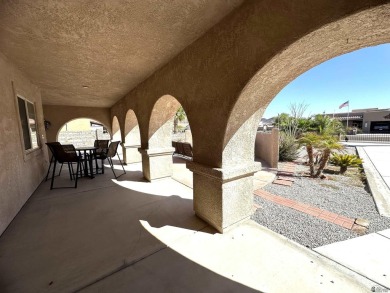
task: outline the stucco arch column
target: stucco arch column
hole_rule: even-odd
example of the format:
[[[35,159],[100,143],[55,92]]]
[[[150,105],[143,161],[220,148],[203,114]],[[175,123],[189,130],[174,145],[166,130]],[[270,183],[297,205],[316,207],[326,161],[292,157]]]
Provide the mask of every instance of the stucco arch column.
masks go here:
[[[253,174],[261,169],[261,164],[254,162],[254,150],[255,136],[258,123],[263,110],[260,109],[238,129],[228,142],[225,147],[223,145],[224,137],[215,133],[213,136],[200,138],[201,134],[198,127],[197,123],[193,123],[192,129],[195,143],[194,148],[194,160],[191,162],[187,162],[187,168],[193,171],[194,210],[197,215],[222,233],[236,224],[249,219],[253,211]]]
[[[257,72],[247,73],[247,82],[242,85],[240,92],[236,92],[236,97],[232,99],[234,104],[228,109],[229,115],[225,125],[220,162],[210,166],[222,166],[219,168],[207,167],[207,160],[212,161],[211,157],[205,153],[195,155],[195,163],[189,163],[188,168],[194,172],[194,209],[197,214],[222,232],[232,225],[249,217],[251,213],[251,203],[253,199],[251,174],[259,168],[253,162],[255,136],[258,121],[265,109],[279,91],[287,84],[299,75],[312,67],[333,57],[362,47],[384,43],[389,41],[389,21],[388,12],[389,4],[364,10],[355,14],[334,19],[334,23],[326,19],[322,26],[313,26],[312,32],[303,33],[294,26],[295,31],[288,37],[284,36],[280,44],[287,42],[284,47],[274,47],[269,59],[259,56],[251,61],[258,67]],[[321,15],[312,18],[315,24],[324,15],[322,10]],[[243,69],[250,68],[250,63],[243,67],[233,67]],[[203,142],[199,137],[195,137],[196,142]],[[250,53],[261,52],[261,50],[254,50]],[[254,56],[248,53],[245,57]],[[292,16],[285,19],[293,20]],[[261,4],[266,2],[252,2]],[[295,32],[296,37],[291,39]],[[193,149],[198,149],[196,144]],[[214,153],[217,157],[219,152]],[[207,147],[203,145],[201,149]]]
[[[124,161],[128,164],[142,162],[142,158],[141,153],[137,150],[141,147],[140,130],[135,112],[130,109],[126,115],[124,131],[124,135],[125,137],[123,147],[124,147],[123,154]]]
[[[124,117],[122,120],[120,115],[119,118],[116,116],[114,116],[112,120],[112,136],[111,140],[114,141],[118,141],[121,143],[120,144],[117,150],[118,155],[122,157],[125,162],[124,155],[125,157],[124,140],[124,129]]]
[[[173,121],[176,112],[180,106],[180,104],[176,99],[168,95],[164,95],[155,104],[151,113],[148,128],[148,143],[143,145],[139,150],[142,156],[142,164],[144,177],[149,181],[166,177],[171,177],[173,164],[172,157],[174,150],[172,146]]]
[[[254,144],[255,124],[261,113],[277,93],[289,82],[308,69],[334,56],[365,46],[377,44],[388,40],[389,33],[388,0],[364,0],[316,1],[316,5],[307,5],[307,1],[264,0],[262,1],[246,1],[228,17],[223,20],[129,93],[125,98],[126,103],[132,104],[139,115],[143,151],[152,154],[151,150],[159,148],[149,143],[154,132],[149,129],[150,116],[156,97],[169,93],[179,97],[189,118],[193,135],[194,163],[187,165],[194,173],[194,206],[197,214],[219,230],[223,231],[232,225],[248,217],[248,204],[252,199],[248,178],[256,169],[248,158],[254,155]],[[348,18],[357,12],[358,18]],[[121,103],[116,103],[115,108],[120,107]]]

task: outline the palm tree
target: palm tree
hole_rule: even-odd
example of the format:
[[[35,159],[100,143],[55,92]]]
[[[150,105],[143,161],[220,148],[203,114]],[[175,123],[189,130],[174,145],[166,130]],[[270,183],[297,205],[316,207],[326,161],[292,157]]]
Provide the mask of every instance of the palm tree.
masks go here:
[[[314,133],[306,133],[298,140],[300,145],[304,145],[306,149],[308,155],[310,172],[310,176],[314,178],[315,173],[314,166],[314,151],[313,151],[315,146],[319,145],[321,138],[322,137]]]
[[[327,164],[329,160],[331,154],[333,150],[338,150],[342,148],[343,147],[334,136],[324,135],[323,135],[319,141],[317,145],[321,150],[322,148],[322,156],[321,161],[316,173],[313,177],[317,178],[321,176],[323,173],[323,171]]]
[[[322,135],[314,133],[305,133],[299,140],[300,145],[305,145],[308,156],[310,172],[310,176],[316,178],[320,177],[329,160],[331,154],[333,150],[341,149],[343,147],[334,136],[326,135]],[[318,148],[318,149],[322,150],[322,156],[319,167],[315,172],[314,163],[314,148]]]
[[[318,114],[319,115],[315,115],[311,122],[311,129],[322,135],[334,135],[339,134],[344,132],[343,126],[340,120],[324,115]]]

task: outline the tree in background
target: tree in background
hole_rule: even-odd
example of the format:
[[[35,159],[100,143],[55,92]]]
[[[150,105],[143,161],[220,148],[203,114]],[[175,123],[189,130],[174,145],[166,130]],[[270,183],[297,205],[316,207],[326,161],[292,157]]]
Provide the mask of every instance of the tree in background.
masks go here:
[[[290,114],[283,113],[278,116],[275,122],[278,126],[280,131],[279,140],[279,161],[292,161],[296,159],[298,155],[298,145],[296,140],[305,130],[306,122],[303,116],[308,106],[303,103],[299,104],[295,103],[290,105]]]
[[[275,124],[279,127],[279,130],[283,132],[287,135],[296,138],[302,133],[306,130],[307,123],[305,118],[303,116],[308,106],[307,104],[301,103],[293,103],[289,105],[290,114],[284,113],[280,114],[275,120]]]
[[[185,112],[182,106],[180,106],[180,107],[177,111],[174,118],[174,133],[177,133],[178,131],[178,123],[185,120],[187,117]]]
[[[345,131],[343,126],[340,120],[324,115],[319,114],[314,116],[311,120],[309,129],[323,135],[336,135],[343,134]]]
[[[320,177],[326,165],[333,150],[342,148],[338,141],[337,135],[344,133],[344,128],[341,122],[337,119],[324,115],[319,114],[308,118],[303,117],[304,113],[307,109],[308,105],[301,103],[294,103],[290,105],[290,114],[284,113],[280,114],[275,120],[275,124],[279,127],[280,131],[279,142],[279,161],[291,161],[296,159],[298,155],[298,149],[299,145],[304,145],[308,154],[310,173],[312,177]],[[316,172],[313,168],[318,160],[320,164]],[[314,159],[314,149],[318,149],[316,162]]]

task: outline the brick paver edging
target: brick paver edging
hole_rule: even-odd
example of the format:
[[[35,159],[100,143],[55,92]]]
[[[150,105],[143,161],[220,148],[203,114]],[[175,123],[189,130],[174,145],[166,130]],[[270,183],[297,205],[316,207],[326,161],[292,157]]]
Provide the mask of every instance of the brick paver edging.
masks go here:
[[[272,194],[261,189],[259,189],[254,191],[254,194],[260,197],[278,204],[288,207],[315,217],[330,222],[348,229],[352,229],[354,225],[355,219],[348,218],[313,206],[296,201]]]

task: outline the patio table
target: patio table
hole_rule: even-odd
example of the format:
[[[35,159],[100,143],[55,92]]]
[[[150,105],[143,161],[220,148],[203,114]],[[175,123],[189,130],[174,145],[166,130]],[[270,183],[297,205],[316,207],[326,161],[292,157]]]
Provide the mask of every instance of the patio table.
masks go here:
[[[91,146],[93,147],[79,147],[75,148],[79,153],[80,156],[83,151],[84,159],[85,157],[84,168],[84,176],[92,178],[94,178],[93,167],[93,159],[96,153],[97,147]]]

